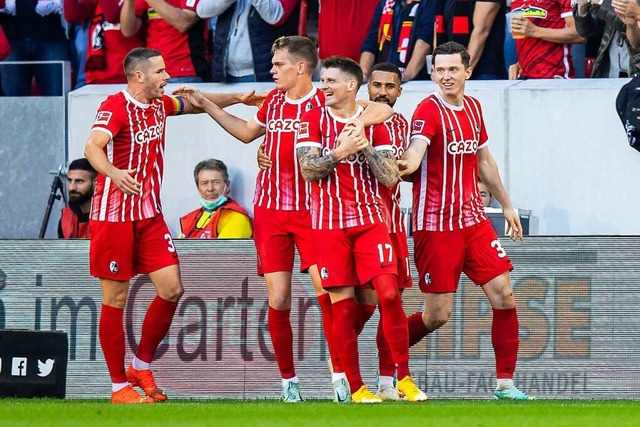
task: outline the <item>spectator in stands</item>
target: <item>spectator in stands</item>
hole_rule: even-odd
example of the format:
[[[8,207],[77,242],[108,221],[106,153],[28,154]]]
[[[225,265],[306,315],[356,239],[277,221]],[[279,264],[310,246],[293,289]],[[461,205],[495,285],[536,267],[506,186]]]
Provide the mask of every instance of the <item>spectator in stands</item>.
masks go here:
[[[5,61],[68,61],[70,58],[68,41],[61,17],[62,11],[62,0],[6,0],[4,7],[0,11],[0,25],[4,30],[10,45],[10,52]],[[3,65],[1,78],[2,88],[5,95],[10,96],[30,96],[32,91],[32,81],[35,76],[40,94],[44,96],[63,96],[63,63],[59,64],[41,64]]]
[[[84,28],[84,22],[89,22],[87,31],[79,31],[76,37],[84,37],[85,40],[76,41],[76,46],[85,46],[84,56],[78,51],[79,56],[77,73],[80,86],[84,83],[91,84],[107,84],[126,83],[126,78],[122,64],[125,57],[129,51],[144,44],[140,33],[131,37],[125,37],[120,30],[119,20],[120,16],[120,8],[116,0],[64,0],[64,15],[66,20],[71,23],[78,23],[77,27]]]
[[[373,65],[380,62],[390,62],[399,67],[403,74],[403,82],[414,80],[425,80],[429,79],[426,68],[426,56],[432,51],[434,20],[435,10],[433,0],[381,0],[371,22],[368,35],[363,44],[359,63],[367,80]]]
[[[321,60],[337,55],[350,58],[356,61],[360,60],[362,45],[369,31],[370,24],[380,0],[320,0],[319,4],[318,25],[318,38],[319,56]]]
[[[572,10],[578,34],[587,39],[599,33],[603,33],[591,76],[595,78],[611,78],[628,77],[638,72],[632,62],[629,50],[630,46],[626,36],[626,26],[622,20],[617,17],[610,0],[605,0],[601,3],[592,3],[587,0],[579,0]],[[640,8],[635,1],[635,5]]]
[[[207,159],[197,164],[194,171],[194,178],[201,197],[200,201],[201,207],[180,218],[180,225],[181,229],[180,238],[198,238],[202,239],[219,238],[252,238],[252,227],[251,220],[247,211],[235,201],[230,198],[230,183],[227,166],[221,160],[213,159]]]
[[[484,183],[479,179],[478,182],[478,189],[479,189],[482,200],[483,207],[492,207],[493,205],[493,200],[494,200],[493,196]]]
[[[166,66],[166,71],[171,77],[169,81],[173,83],[184,82],[201,82],[209,79],[208,65],[205,59],[205,22],[199,18],[196,12],[199,0],[124,0],[120,15],[121,31],[125,37],[131,37],[137,35],[146,19],[146,48],[162,51]]]
[[[213,46],[212,77],[215,82],[261,82],[272,81],[271,72],[271,46],[278,37],[297,34],[300,11],[299,0],[200,0],[197,9],[198,15],[202,18],[217,17]]]
[[[572,15],[571,0],[540,0],[530,4],[530,0],[512,0],[511,12],[524,12],[519,16],[512,16],[511,23],[512,33],[516,39],[518,62],[509,67],[509,78],[533,79],[556,78],[574,78],[574,72],[570,51],[571,43],[585,43],[586,39],[582,37],[577,33]],[[520,34],[525,36],[519,39],[514,34]]]
[[[10,52],[10,47],[9,42],[7,38],[1,25],[0,26],[0,61],[4,60],[7,57]],[[4,8],[4,4],[1,3],[5,0],[1,0],[0,3],[0,8]]]
[[[71,162],[68,168],[67,175],[67,187],[69,198],[69,206],[62,209],[62,213],[58,228],[58,237],[67,239],[74,238],[89,238],[89,219],[91,204],[97,172],[86,158],[80,158]]]
[[[461,2],[456,0],[435,0],[437,31],[437,44],[440,45],[448,41],[455,41],[466,47],[471,58],[470,66],[473,70],[471,79],[480,80],[494,80],[507,78],[507,69],[505,64],[504,53],[506,18],[506,0],[470,0]]]

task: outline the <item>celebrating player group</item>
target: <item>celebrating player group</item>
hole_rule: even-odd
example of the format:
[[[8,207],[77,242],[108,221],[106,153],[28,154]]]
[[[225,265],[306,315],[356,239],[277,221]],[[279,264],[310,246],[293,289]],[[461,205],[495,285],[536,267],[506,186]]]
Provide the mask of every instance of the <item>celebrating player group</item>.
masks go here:
[[[485,213],[478,185],[479,178],[501,204],[511,239],[522,239],[522,227],[502,183],[492,155],[479,101],[464,94],[466,80],[471,76],[470,57],[462,45],[449,41],[433,51],[432,76],[439,89],[419,103],[410,122],[392,108],[402,92],[402,70],[389,63],[376,64],[370,72],[367,101],[355,99],[364,77],[359,65],[348,58],[332,57],[323,61],[319,90],[311,81],[318,62],[316,46],[306,37],[291,36],[278,38],[272,46],[272,74],[276,87],[266,95],[203,93],[193,87],[179,87],[171,96],[163,92],[169,78],[160,51],[137,47],[124,60],[128,87],[106,99],[99,108],[84,153],[100,174],[91,205],[90,273],[100,279],[103,295],[99,336],[112,384],[112,403],[154,403],[168,399],[149,370],[155,351],[169,330],[182,290],[178,256],[163,216],[160,201],[166,116],[187,113],[205,113],[244,144],[265,136],[258,152],[259,166],[254,199],[254,239],[258,257],[257,273],[265,278],[269,306],[267,322],[282,382],[282,400],[291,403],[303,402],[304,383],[296,375],[290,314],[294,250],[298,250],[301,271],[309,273],[322,314],[322,324],[331,360],[331,379],[336,403],[379,403],[386,400],[427,401],[427,396],[410,377],[409,348],[448,321],[453,309],[453,298],[462,271],[484,291],[493,310],[492,337],[496,363],[495,399],[530,400],[513,382],[519,344],[516,306],[510,283],[511,263]],[[143,321],[140,345],[126,371],[123,316],[130,280],[137,273],[148,274],[158,292]],[[413,182],[413,208],[414,262],[425,303],[423,311],[407,316],[402,308],[402,291],[413,285],[405,226],[400,213],[400,179]],[[370,390],[359,375],[358,336],[377,306],[381,315],[376,338],[379,360],[377,389]],[[223,109],[237,102],[260,106],[254,117],[246,121]]]

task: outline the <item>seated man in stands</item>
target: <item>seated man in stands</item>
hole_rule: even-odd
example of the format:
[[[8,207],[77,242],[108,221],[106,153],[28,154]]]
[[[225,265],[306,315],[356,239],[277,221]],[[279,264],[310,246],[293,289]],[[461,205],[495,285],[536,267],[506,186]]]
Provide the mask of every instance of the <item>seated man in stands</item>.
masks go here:
[[[91,204],[97,172],[92,166],[86,158],[80,158],[71,162],[68,168],[67,175],[67,181],[69,200],[69,206],[62,209],[62,213],[58,228],[58,237],[67,239],[78,238],[89,238],[89,217]]]
[[[250,217],[246,210],[236,202],[229,198],[230,190],[230,182],[227,167],[222,161],[215,159],[208,159],[197,164],[194,171],[194,178],[201,197],[200,201],[201,207],[180,218],[181,233],[178,238],[252,238],[252,226]]]
[[[493,200],[494,200],[493,196],[484,183],[480,180],[478,180],[478,189],[480,190],[480,194],[482,199],[483,207],[493,207]]]

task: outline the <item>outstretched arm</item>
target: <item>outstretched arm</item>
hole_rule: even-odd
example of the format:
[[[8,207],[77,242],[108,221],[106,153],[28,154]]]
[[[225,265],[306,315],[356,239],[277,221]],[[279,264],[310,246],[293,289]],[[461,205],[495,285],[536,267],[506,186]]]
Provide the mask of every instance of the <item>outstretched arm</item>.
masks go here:
[[[210,100],[202,93],[198,90],[194,88],[189,88],[182,91],[191,105],[204,111],[220,125],[227,132],[239,140],[245,143],[249,143],[265,133],[265,129],[253,120],[246,121],[225,111],[216,104]]]
[[[523,232],[519,217],[513,208],[508,195],[501,181],[497,165],[487,146],[478,150],[478,170],[479,176],[482,181],[502,206],[503,214],[508,225],[506,232],[513,241],[517,239],[522,240],[523,236]]]

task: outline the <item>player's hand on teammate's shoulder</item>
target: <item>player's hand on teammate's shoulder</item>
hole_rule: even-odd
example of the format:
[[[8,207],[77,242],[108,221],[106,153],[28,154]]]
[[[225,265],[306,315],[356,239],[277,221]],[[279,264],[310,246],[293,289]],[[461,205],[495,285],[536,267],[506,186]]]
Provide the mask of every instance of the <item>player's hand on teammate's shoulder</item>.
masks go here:
[[[132,177],[136,174],[136,169],[127,170],[114,168],[114,169],[109,175],[109,177],[113,183],[117,188],[123,192],[128,195],[136,195],[140,194],[141,184]]]
[[[249,92],[245,93],[240,96],[240,102],[246,105],[251,106],[261,107],[267,95],[266,93],[257,93],[254,89]]]
[[[265,149],[266,147],[265,143],[261,143],[258,148],[257,153],[257,162],[260,169],[263,170],[269,169],[272,165],[272,163],[270,157],[266,155]]]

